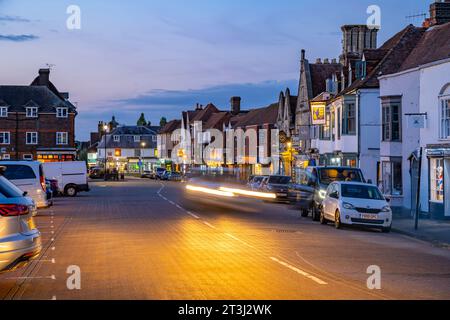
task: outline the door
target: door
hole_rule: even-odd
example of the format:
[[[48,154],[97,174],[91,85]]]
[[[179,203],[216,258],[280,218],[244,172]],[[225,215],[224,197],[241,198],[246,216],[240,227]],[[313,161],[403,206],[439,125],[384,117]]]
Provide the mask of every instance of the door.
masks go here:
[[[444,211],[445,217],[450,217],[450,159],[445,159],[444,162]]]
[[[335,213],[334,205],[335,207],[334,201],[337,199],[332,198],[331,195],[332,195],[337,191],[336,186],[335,184],[331,184],[327,191],[327,195],[325,200],[323,202],[323,208],[324,214],[327,219],[334,219],[334,211]]]

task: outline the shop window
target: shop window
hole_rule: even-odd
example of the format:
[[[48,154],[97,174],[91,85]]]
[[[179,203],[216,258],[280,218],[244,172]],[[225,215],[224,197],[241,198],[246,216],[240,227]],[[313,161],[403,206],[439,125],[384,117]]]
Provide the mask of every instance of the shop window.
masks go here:
[[[398,159],[393,159],[389,162],[383,162],[382,167],[382,190],[385,195],[400,196],[403,194],[402,171],[402,159],[400,158]]]
[[[444,159],[430,159],[430,180],[431,178],[430,185],[430,199],[432,202],[443,203],[444,201]]]

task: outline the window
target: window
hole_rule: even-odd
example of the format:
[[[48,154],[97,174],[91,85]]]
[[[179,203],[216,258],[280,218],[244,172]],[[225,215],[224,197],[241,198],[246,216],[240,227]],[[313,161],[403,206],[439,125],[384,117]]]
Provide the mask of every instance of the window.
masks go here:
[[[152,136],[152,141],[155,142],[157,142],[157,138],[159,138],[155,135]]]
[[[326,115],[326,124],[320,126],[319,137],[320,140],[330,140],[331,136],[330,133],[330,129],[331,115],[332,114],[328,113]]]
[[[57,108],[57,117],[60,118],[67,118],[68,116],[68,109],[66,108],[61,107]]]
[[[38,144],[38,133],[36,132],[27,132],[26,135],[26,144],[29,145],[34,145]]]
[[[342,134],[345,135],[355,135],[356,133],[356,108],[354,103],[349,103],[351,104],[346,104],[344,107],[342,126]]]
[[[366,61],[359,61],[357,62],[356,63],[356,68],[355,75],[356,79],[362,79],[366,77],[366,72],[367,68],[366,67]]]
[[[430,193],[431,191],[430,197],[430,201],[438,203],[444,203],[444,159],[431,159],[430,162]]]
[[[402,159],[401,158],[397,159],[391,159],[391,161],[383,162],[382,167],[382,185],[383,193],[386,195],[400,196],[403,194],[402,173]]]
[[[440,138],[443,139],[450,139],[450,100],[448,97],[447,100],[441,100],[440,121]]]
[[[2,159],[5,160],[10,160],[11,158],[10,154],[3,154],[3,155]]]
[[[31,154],[25,154],[23,157],[24,160],[27,161],[32,161],[33,159],[33,155]]]
[[[382,98],[382,137],[383,141],[401,141],[401,98]]]
[[[0,132],[0,145],[6,145],[10,144],[10,132]]]
[[[141,137],[139,136],[134,136],[134,142],[140,142],[141,141]]]
[[[0,117],[8,117],[8,107],[0,107]]]
[[[31,118],[37,118],[38,116],[38,108],[36,107],[27,107],[26,110],[26,117]]]
[[[114,138],[114,142],[120,142],[120,136],[118,135],[114,135],[113,140]]]
[[[56,144],[59,145],[67,145],[68,143],[68,133],[66,132],[57,132],[56,139]]]
[[[18,180],[33,179],[37,178],[33,170],[30,166],[26,165],[11,165],[7,164],[9,165],[3,165],[6,167],[6,171],[4,173],[4,177],[9,180]],[[25,160],[25,156],[31,156],[29,155],[25,155],[24,158]],[[32,159],[32,154],[31,157]]]

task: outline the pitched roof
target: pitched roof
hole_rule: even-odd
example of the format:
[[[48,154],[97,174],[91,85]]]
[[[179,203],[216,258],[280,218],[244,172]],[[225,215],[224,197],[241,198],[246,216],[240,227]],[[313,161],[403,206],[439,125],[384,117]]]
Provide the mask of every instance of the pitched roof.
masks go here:
[[[219,112],[211,115],[211,117],[206,122],[203,126],[204,129],[217,129],[221,130],[223,128],[223,124],[227,122],[231,117],[231,113],[227,112]]]
[[[270,124],[276,124],[278,116],[279,102],[267,106],[269,107],[254,109],[250,110],[247,114],[240,115],[233,117],[232,122],[233,127],[238,128],[242,128],[248,126]]]
[[[114,130],[106,136],[106,144],[107,148],[120,148],[137,149],[141,148],[141,143],[144,142],[146,143],[146,148],[156,148],[156,143],[153,138],[156,134],[156,132],[146,127],[142,126],[122,126],[124,127],[119,127]],[[104,148],[105,137],[99,141],[98,149]],[[120,141],[114,141],[114,136],[120,136]],[[140,136],[140,141],[134,141],[134,136]]]
[[[219,110],[214,104],[210,103],[208,105],[201,110],[198,110],[198,111],[193,118],[190,118],[191,123],[192,122],[197,121],[202,121],[204,122],[208,120],[210,116],[214,113],[220,112]]]
[[[173,120],[169,122],[159,131],[159,134],[166,134],[171,133],[178,129],[181,129],[181,120]]]
[[[334,74],[340,74],[342,69],[342,65],[338,63],[333,63],[327,64],[324,63],[320,64],[309,64],[310,70],[311,79],[313,98],[326,90],[326,80],[330,78]]]
[[[76,112],[76,107],[69,102],[63,99],[45,86],[0,86],[0,98],[5,105],[9,106],[11,112],[22,112],[24,108],[27,104],[33,104],[39,107],[39,112],[55,112],[55,107],[65,107],[69,108],[69,112]]]
[[[445,24],[436,26],[428,29],[423,35],[418,43],[407,58],[402,64],[398,72],[410,69],[433,62],[450,58],[450,22]]]
[[[376,56],[384,55],[377,65],[375,66],[365,78],[357,80],[350,86],[337,95],[339,96],[360,88],[375,88],[379,87],[379,82],[378,77],[382,75],[398,72],[402,64],[419,41],[425,31],[425,28],[421,28],[410,25],[389,39],[380,49],[374,49],[379,52],[372,51],[369,55]]]

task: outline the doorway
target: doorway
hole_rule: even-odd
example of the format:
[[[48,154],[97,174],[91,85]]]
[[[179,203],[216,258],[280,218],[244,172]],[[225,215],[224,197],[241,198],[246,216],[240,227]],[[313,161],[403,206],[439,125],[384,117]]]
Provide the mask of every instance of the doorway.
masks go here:
[[[445,159],[444,162],[444,216],[446,217],[450,217],[450,159]]]

